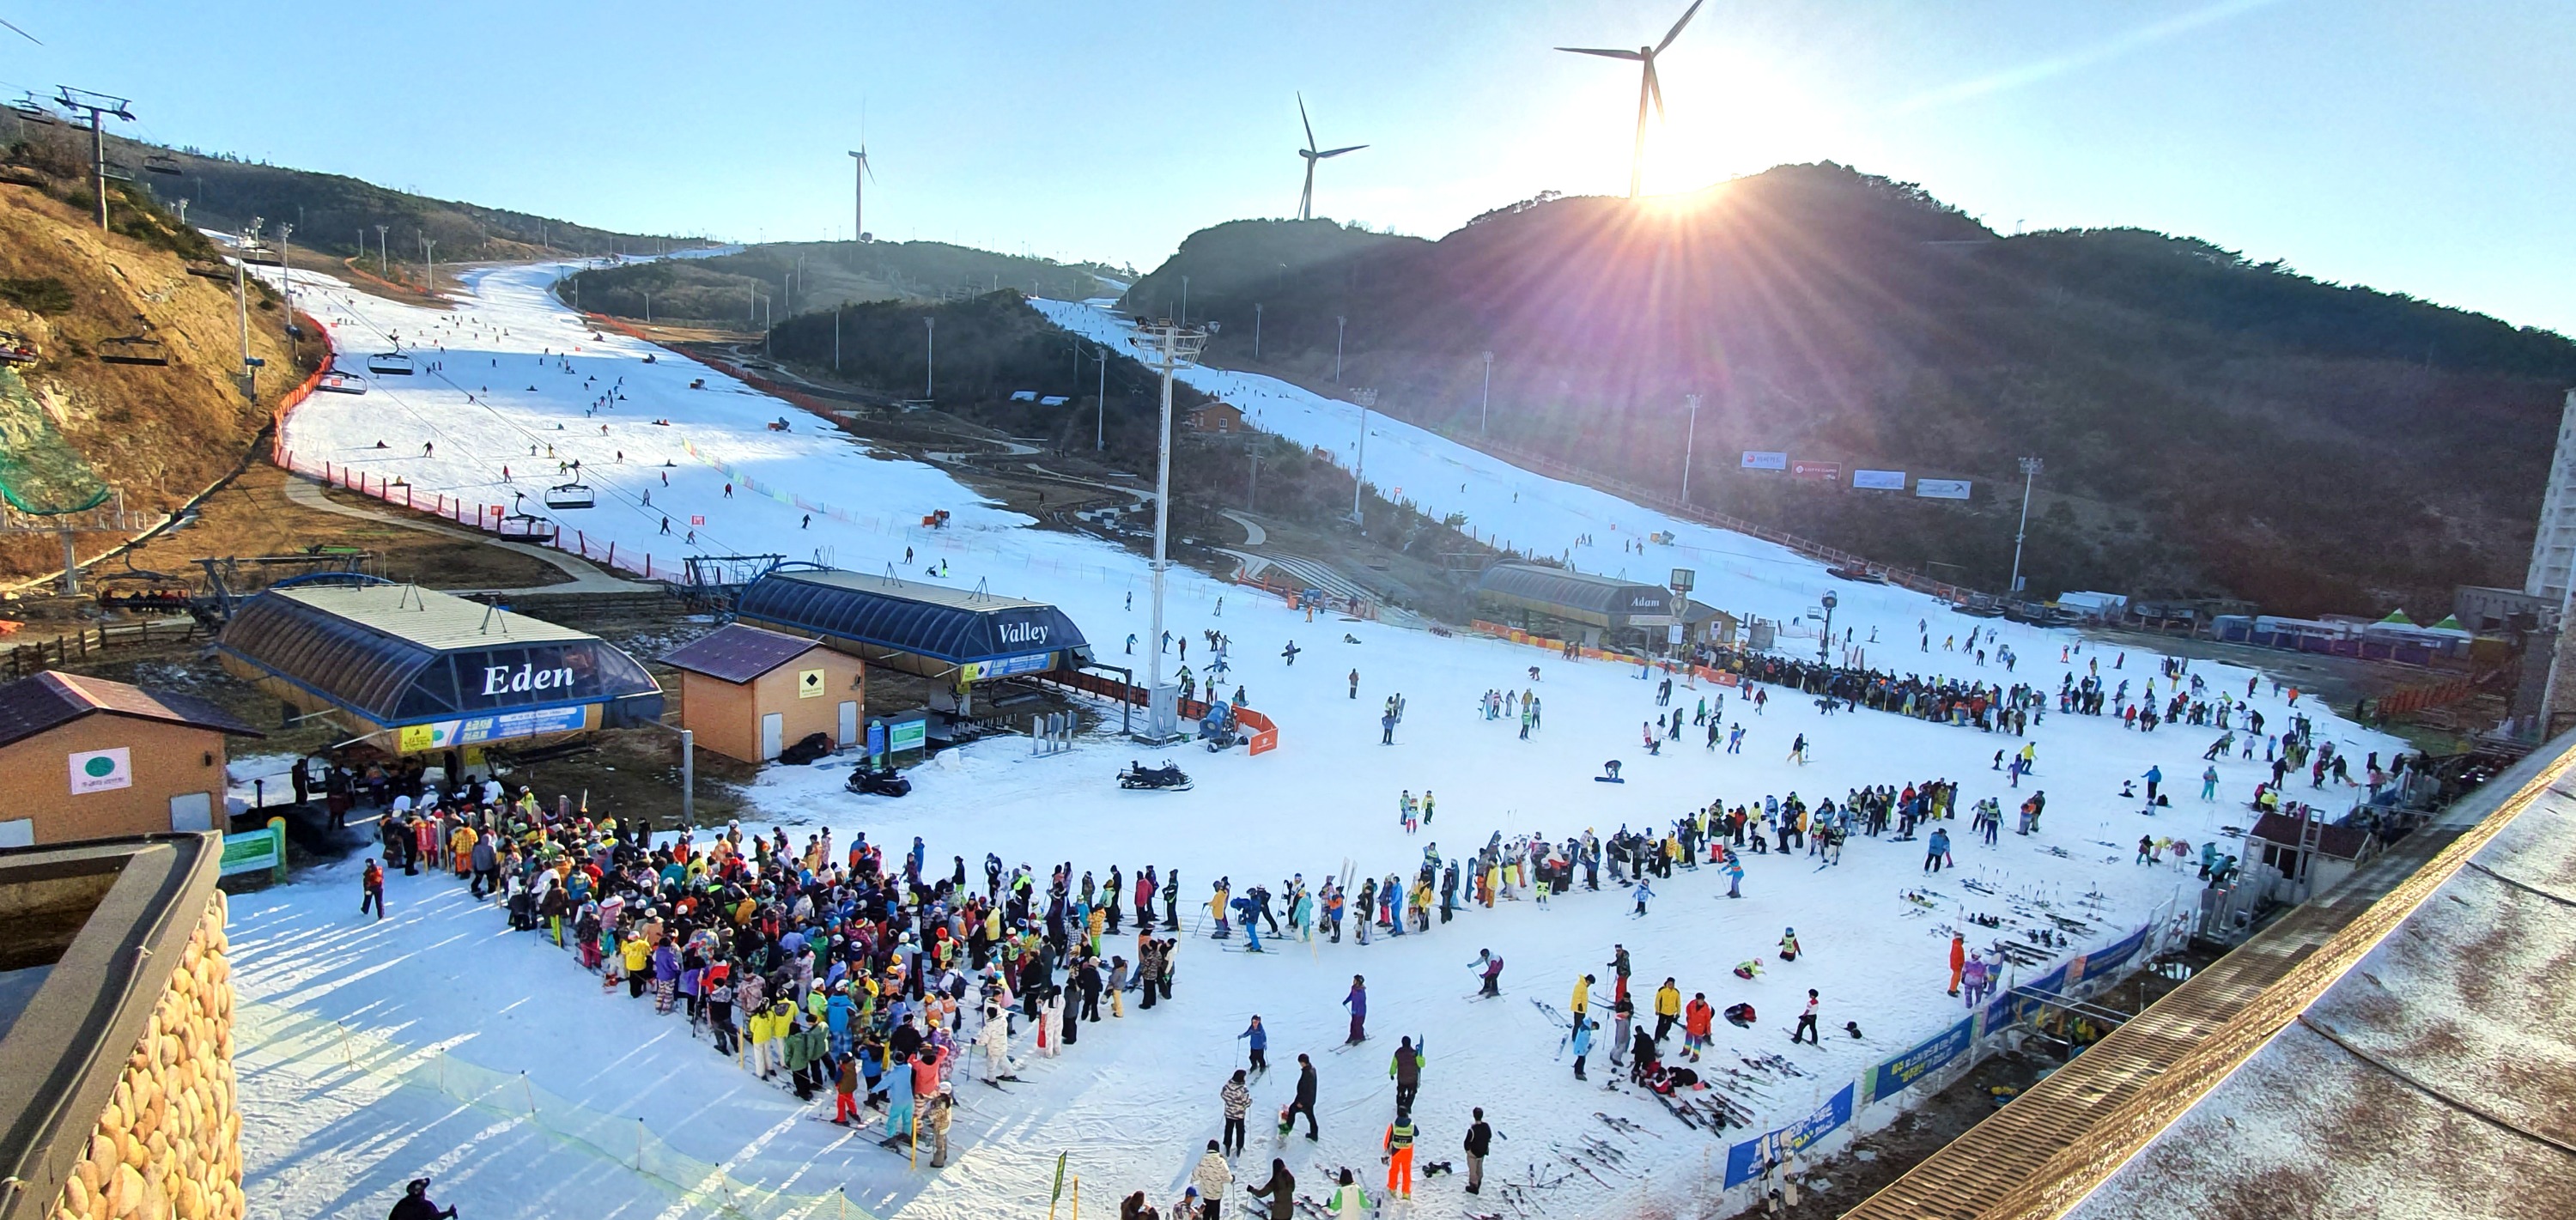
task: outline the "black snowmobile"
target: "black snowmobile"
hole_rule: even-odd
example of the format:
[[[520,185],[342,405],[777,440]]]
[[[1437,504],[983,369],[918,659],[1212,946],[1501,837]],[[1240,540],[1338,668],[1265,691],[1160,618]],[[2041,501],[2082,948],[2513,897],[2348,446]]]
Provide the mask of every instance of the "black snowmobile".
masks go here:
[[[1117,776],[1121,788],[1185,791],[1193,787],[1193,781],[1182,771],[1168,761],[1156,768],[1146,768],[1139,762],[1133,762]]]
[[[898,797],[908,795],[912,786],[910,780],[891,766],[876,770],[863,763],[855,767],[845,786],[848,791],[859,794]]]

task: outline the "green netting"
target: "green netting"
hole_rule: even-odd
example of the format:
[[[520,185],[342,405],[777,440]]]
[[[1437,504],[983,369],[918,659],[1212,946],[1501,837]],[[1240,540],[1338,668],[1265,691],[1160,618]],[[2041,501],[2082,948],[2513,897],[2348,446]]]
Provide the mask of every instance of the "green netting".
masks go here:
[[[85,459],[62,439],[29,386],[15,369],[0,367],[0,497],[20,512],[35,515],[58,515],[85,511],[106,501],[111,493]]]
[[[524,1073],[495,1071],[442,1050],[396,1045],[375,1034],[323,1018],[259,1002],[237,999],[234,1010],[236,1044],[242,1054],[277,1060],[314,1060],[406,1089],[423,1089],[539,1132],[555,1144],[632,1172],[691,1208],[755,1220],[874,1220],[841,1191],[805,1193],[740,1180],[721,1164],[680,1152],[638,1119],[601,1112],[534,1085]]]

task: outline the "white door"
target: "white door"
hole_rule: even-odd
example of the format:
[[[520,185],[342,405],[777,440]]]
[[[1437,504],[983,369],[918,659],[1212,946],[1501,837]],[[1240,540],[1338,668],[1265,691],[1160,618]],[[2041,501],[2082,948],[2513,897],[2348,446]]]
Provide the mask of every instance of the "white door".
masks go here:
[[[0,821],[0,848],[27,847],[35,845],[32,817]]]
[[[838,706],[838,728],[837,746],[845,750],[861,744],[859,721],[859,704],[855,701],[841,701]]]
[[[214,829],[210,792],[195,792],[173,796],[169,801],[171,828],[173,832],[196,832]]]
[[[783,713],[769,713],[762,716],[761,725],[761,756],[763,760],[775,760],[783,749]]]

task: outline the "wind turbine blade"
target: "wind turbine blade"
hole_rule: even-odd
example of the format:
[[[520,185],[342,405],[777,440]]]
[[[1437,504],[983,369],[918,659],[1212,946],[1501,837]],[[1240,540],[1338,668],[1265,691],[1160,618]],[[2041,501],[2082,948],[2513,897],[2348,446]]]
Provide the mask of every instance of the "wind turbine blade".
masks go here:
[[[1660,92],[1659,78],[1652,61],[1648,59],[1645,69],[1645,81],[1648,91],[1652,98],[1658,121],[1666,121],[1665,105]]]
[[[1706,0],[1693,0],[1691,6],[1676,23],[1661,42],[1654,48],[1659,53],[1671,45]]]
[[[1314,154],[1317,159],[1327,158],[1362,149],[1370,146],[1364,145],[1348,146]]]
[[[1558,51],[1627,60],[1639,60],[1644,57],[1635,50],[1556,47]]]
[[[1301,119],[1307,139],[1307,147],[1310,151],[1316,147],[1316,141],[1311,128],[1311,122],[1302,101],[1302,91],[1297,95]]]

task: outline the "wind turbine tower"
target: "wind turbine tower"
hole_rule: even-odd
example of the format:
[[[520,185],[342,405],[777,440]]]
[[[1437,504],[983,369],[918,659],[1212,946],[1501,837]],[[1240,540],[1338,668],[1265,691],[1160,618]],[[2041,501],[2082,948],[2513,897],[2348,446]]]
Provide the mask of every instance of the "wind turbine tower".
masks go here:
[[[1559,47],[1559,51],[1641,62],[1641,82],[1634,140],[1629,196],[1632,200],[1641,194],[1643,159],[1647,127],[1648,106],[1650,101],[1658,118],[1664,115],[1664,107],[1655,65],[1656,57],[1671,45],[1696,13],[1704,0],[1693,0],[1691,6],[1674,25],[1660,43],[1635,50]]]
[[[1306,147],[1297,151],[1305,162],[1304,183],[1299,206],[1298,219],[1312,220],[1312,195],[1316,164],[1321,160],[1341,155],[1368,147],[1367,145],[1350,146],[1318,151],[1312,127],[1299,92],[1298,97],[1301,121],[1304,126],[1307,142]]]
[[[854,158],[854,226],[852,232],[853,241],[865,240],[864,219],[864,182],[874,178],[863,143],[861,149],[849,151],[848,155]]]

